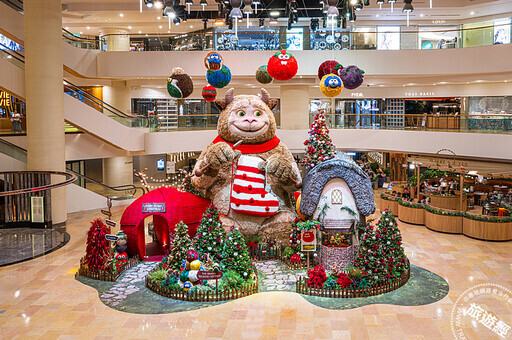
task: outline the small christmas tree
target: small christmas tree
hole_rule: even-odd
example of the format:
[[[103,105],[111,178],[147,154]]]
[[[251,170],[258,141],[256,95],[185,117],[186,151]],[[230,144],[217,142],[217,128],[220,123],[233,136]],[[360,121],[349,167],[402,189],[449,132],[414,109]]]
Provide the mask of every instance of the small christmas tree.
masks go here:
[[[384,257],[381,251],[380,236],[376,231],[375,233],[373,226],[368,225],[364,232],[360,244],[358,253],[354,262],[354,267],[361,269],[363,278],[364,276],[369,282],[374,283],[384,280],[385,272],[383,263]]]
[[[304,142],[304,144],[307,148],[306,153],[301,163],[308,168],[312,168],[323,161],[333,158],[335,153],[335,147],[329,135],[329,131],[326,125],[323,110],[320,110],[318,114],[316,114],[314,122],[311,124],[309,132],[309,139]]]
[[[208,253],[214,262],[220,262],[224,239],[226,238],[226,233],[219,219],[219,214],[216,208],[212,204],[203,215],[200,225],[199,225],[195,239],[195,249],[199,254],[202,261],[206,260]]]
[[[99,218],[90,223],[92,224],[88,232],[86,251],[83,263],[87,265],[89,269],[98,270],[104,270],[108,260],[112,257],[112,253],[109,241],[105,237],[105,235],[110,233],[110,229],[106,226],[100,218]]]
[[[188,232],[188,226],[181,220],[176,226],[174,240],[172,244],[172,249],[169,255],[168,262],[168,268],[175,270],[180,270],[182,265],[182,261],[186,259],[187,252],[192,248],[192,243],[189,237]]]
[[[379,239],[381,244],[381,254],[386,257],[382,263],[385,268],[385,279],[391,279],[398,278],[407,268],[407,262],[405,253],[402,244],[402,239],[401,234],[397,226],[396,220],[393,214],[389,211],[385,209],[377,225],[378,229],[377,232],[380,237]]]
[[[180,170],[180,172],[185,175],[184,176],[182,183],[179,185],[178,190],[183,191],[191,193],[197,196],[204,197],[204,196],[203,192],[199,190],[192,185],[191,180],[192,176],[190,172],[182,170]]]
[[[224,271],[236,271],[243,279],[247,280],[250,276],[252,268],[252,264],[247,247],[245,243],[242,235],[238,229],[234,227],[231,227],[231,232],[228,234],[223,246],[221,267],[222,267]]]

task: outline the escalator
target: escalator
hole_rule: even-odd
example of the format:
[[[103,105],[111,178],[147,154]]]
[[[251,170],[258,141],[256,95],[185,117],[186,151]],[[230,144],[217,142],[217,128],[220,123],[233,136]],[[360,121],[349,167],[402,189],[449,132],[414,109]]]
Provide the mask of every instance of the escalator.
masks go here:
[[[95,136],[119,148],[130,151],[144,151],[144,135],[152,129],[156,129],[159,123],[159,119],[135,115],[127,114],[85,91],[78,86],[66,80],[63,80],[63,89],[67,96],[64,96],[64,107],[65,121],[80,130]],[[24,57],[22,52],[15,51],[11,50],[6,46],[0,43],[0,58],[16,66],[8,68],[14,77],[18,77],[23,78],[19,69],[24,70]],[[11,91],[20,98],[24,98],[24,86],[18,86],[18,89]],[[5,82],[4,86],[14,82]]]
[[[112,200],[127,200],[139,197],[146,192],[144,188],[133,185],[126,185],[111,187],[101,182],[86,176],[84,174],[68,169],[66,171],[75,175],[78,179],[73,183],[83,188],[94,192],[97,194]],[[23,163],[27,163],[27,151],[20,147],[2,139],[0,139],[0,152]]]

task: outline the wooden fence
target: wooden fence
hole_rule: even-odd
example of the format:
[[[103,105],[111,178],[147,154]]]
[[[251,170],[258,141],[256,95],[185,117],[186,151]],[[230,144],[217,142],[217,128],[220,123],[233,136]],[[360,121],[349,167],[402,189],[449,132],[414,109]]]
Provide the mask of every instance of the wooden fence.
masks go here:
[[[251,260],[256,261],[268,260],[277,259],[281,259],[282,254],[281,247],[277,246],[267,247],[263,247],[260,245],[256,246],[258,247],[249,248],[249,252],[251,259]]]
[[[145,281],[146,287],[156,293],[165,297],[177,300],[197,302],[210,302],[232,300],[248,296],[253,294],[258,293],[258,282],[256,269],[255,268],[256,279],[255,283],[245,285],[239,290],[214,291],[200,292],[185,292],[182,288],[174,287],[164,286],[159,282],[154,282],[149,279],[149,275],[147,276]],[[161,268],[158,265],[152,272]]]
[[[296,292],[302,294],[322,297],[337,298],[351,298],[375,296],[395,290],[403,286],[410,278],[410,265],[408,261],[407,265],[407,269],[398,279],[384,283],[371,285],[368,288],[358,289],[351,288],[335,289],[313,288],[308,286],[306,277],[300,277],[297,279],[296,286]]]
[[[105,271],[91,270],[81,265],[79,269],[75,275],[75,277],[82,276],[97,280],[114,282],[124,271],[129,269],[136,265],[141,261],[135,258],[131,258],[121,266],[119,270],[113,272]],[[82,258],[81,263],[83,262]]]

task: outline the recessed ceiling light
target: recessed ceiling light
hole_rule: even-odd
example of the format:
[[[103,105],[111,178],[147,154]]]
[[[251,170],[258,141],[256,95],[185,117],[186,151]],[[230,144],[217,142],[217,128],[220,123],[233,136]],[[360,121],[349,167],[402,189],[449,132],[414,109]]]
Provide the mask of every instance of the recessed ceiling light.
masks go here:
[[[422,13],[421,12],[420,17],[424,17],[424,14]]]
[[[270,14],[270,16],[277,17],[281,14],[280,13],[279,11],[271,11]]]
[[[148,35],[149,34],[145,34],[146,38]]]
[[[163,8],[163,3],[161,1],[157,1],[154,3],[154,7],[157,9],[159,9]]]
[[[171,33],[171,31],[169,30],[166,32]]]
[[[124,14],[122,13],[119,14],[120,17],[124,17]]]
[[[90,30],[90,26],[87,26],[86,29],[89,30]]]
[[[157,20],[161,20],[161,17],[159,16],[158,15]]]
[[[131,31],[132,27],[133,26],[128,26],[128,30],[129,28]]]
[[[67,30],[69,30],[69,27],[67,26],[64,28]]]
[[[79,34],[83,34],[83,32],[79,32]]]
[[[139,34],[143,33],[139,30],[138,33]]]
[[[471,10],[470,15],[474,15],[475,13],[476,12],[472,11]]]
[[[381,16],[378,14],[376,14],[377,19],[379,17]]]
[[[193,25],[190,25],[191,30],[193,27]]]
[[[160,28],[158,29],[162,29],[163,26],[161,25],[157,26]]]

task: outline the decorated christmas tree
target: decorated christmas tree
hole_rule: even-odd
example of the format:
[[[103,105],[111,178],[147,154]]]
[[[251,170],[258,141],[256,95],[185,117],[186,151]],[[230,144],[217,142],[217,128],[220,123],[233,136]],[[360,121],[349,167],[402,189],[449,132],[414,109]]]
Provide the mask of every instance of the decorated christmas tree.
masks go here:
[[[329,135],[329,131],[326,125],[323,110],[320,110],[318,114],[316,114],[314,122],[311,124],[309,132],[309,139],[304,142],[306,149],[306,153],[301,163],[308,168],[311,168],[323,161],[333,158],[335,154],[335,147]]]
[[[407,262],[403,247],[402,246],[402,239],[401,234],[397,226],[396,220],[393,214],[389,211],[385,209],[377,225],[378,229],[377,232],[380,237],[379,239],[381,244],[381,253],[386,256],[383,263],[385,266],[385,279],[391,279],[398,278],[407,268]]]
[[[182,170],[179,171],[184,175],[183,182],[179,185],[178,190],[188,192],[201,197],[205,197],[204,196],[203,192],[197,189],[192,185],[191,180],[192,176],[190,172]]]
[[[242,235],[238,229],[239,228],[231,227],[231,232],[227,236],[223,246],[221,267],[222,267],[224,271],[234,271],[238,273],[240,277],[246,280],[248,279],[251,273],[252,265],[248,250]]]
[[[188,226],[182,221],[176,225],[175,229],[175,233],[174,240],[172,244],[172,248],[168,258],[168,268],[175,270],[181,270],[182,261],[186,259],[187,253],[192,247],[192,243],[188,235]]]
[[[372,226],[367,227],[362,237],[358,254],[354,262],[354,267],[361,269],[363,277],[366,277],[369,282],[373,283],[391,280],[399,277],[407,268],[407,260],[402,246],[401,245],[402,239],[395,218],[388,210],[383,212],[382,216],[377,224],[376,232]]]
[[[212,204],[203,215],[200,225],[199,225],[195,239],[195,249],[199,254],[202,261],[206,260],[208,254],[210,255],[210,259],[216,262],[221,262],[221,255],[223,248],[223,243],[226,237],[226,234],[222,225],[219,219],[219,214],[216,208]]]
[[[104,270],[108,260],[112,257],[112,253],[109,241],[105,237],[105,235],[110,233],[110,229],[106,226],[100,218],[99,218],[90,223],[92,224],[88,232],[87,240],[86,253],[83,264],[87,265],[89,269],[98,270]]]

